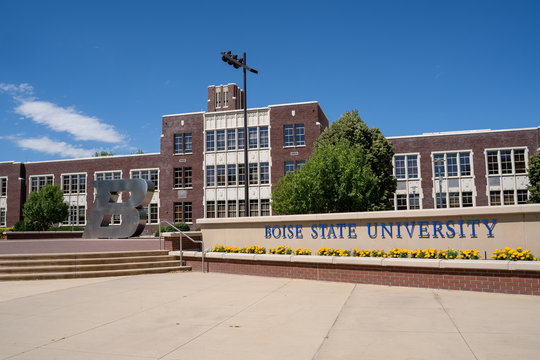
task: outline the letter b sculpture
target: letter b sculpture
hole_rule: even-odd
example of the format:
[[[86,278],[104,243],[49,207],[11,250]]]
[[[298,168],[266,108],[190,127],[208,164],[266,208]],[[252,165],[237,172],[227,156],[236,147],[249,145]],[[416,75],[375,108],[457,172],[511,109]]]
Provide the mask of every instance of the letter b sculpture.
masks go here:
[[[95,200],[89,216],[85,231],[83,235],[84,238],[126,238],[140,235],[144,229],[146,221],[146,211],[144,208],[151,200],[155,187],[151,181],[140,179],[122,179],[120,180],[108,180],[90,181],[97,191]],[[130,199],[126,202],[116,202],[119,192],[130,192]],[[114,215],[121,215],[121,225],[109,226],[110,219]]]

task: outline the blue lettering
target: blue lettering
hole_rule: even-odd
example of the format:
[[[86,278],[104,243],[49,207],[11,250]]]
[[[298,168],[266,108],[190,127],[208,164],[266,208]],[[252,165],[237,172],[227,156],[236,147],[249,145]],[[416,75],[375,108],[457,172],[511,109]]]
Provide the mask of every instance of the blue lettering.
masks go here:
[[[318,238],[317,227],[317,225],[313,224],[312,226],[311,224],[311,228],[312,232],[311,237],[314,239]]]
[[[415,222],[411,222],[411,228],[409,231],[408,222],[405,222],[404,225],[408,233],[410,238],[412,237],[414,230]]]
[[[270,226],[265,226],[265,238],[269,239],[270,237],[271,239],[271,230]]]
[[[328,232],[327,237],[331,238],[329,237],[333,236],[331,237],[336,238],[336,236],[333,225],[331,223],[328,229]],[[334,235],[331,235],[332,234]]]
[[[428,226],[428,222],[418,222],[420,230],[418,231],[420,232],[419,237],[424,238],[429,238]]]
[[[488,237],[492,237],[494,236],[492,232],[493,229],[495,225],[496,221],[495,218],[494,220],[493,218],[491,228],[489,225],[487,220],[482,220],[482,221],[485,225],[488,230]]]
[[[437,233],[439,233],[440,237],[444,238],[444,237],[441,231],[442,227],[442,223],[437,221],[434,221],[432,222],[433,226],[433,237],[435,238],[437,237]]]
[[[467,224],[471,224],[472,226],[472,232],[471,236],[474,237],[476,237],[477,236],[475,232],[475,224],[479,225],[480,221],[478,220],[469,220],[468,219]]]
[[[276,225],[272,227],[272,235],[277,239],[281,237],[281,231],[279,226],[277,225]],[[278,230],[277,232],[277,236],[275,230],[277,229]]]
[[[325,235],[325,229],[327,228],[327,224],[320,224],[319,227],[321,230],[321,236],[324,240],[326,238]]]
[[[287,228],[288,235],[286,236],[290,239],[292,239],[294,236],[293,229],[293,225],[288,225]]]
[[[463,220],[459,220],[460,230],[460,237],[465,237],[463,230],[463,225],[464,221]]]
[[[356,230],[356,224],[348,224],[348,238],[357,238],[357,236],[355,232]]]
[[[448,231],[446,231],[446,236],[450,238],[453,238],[455,235],[455,231],[453,227],[454,226],[454,222],[450,220],[446,222],[446,228],[451,231],[451,233],[450,235]]]
[[[368,236],[371,238],[376,238],[377,236],[377,227],[378,223],[374,223],[375,227],[375,234],[373,235],[371,235],[370,226],[371,228],[371,223],[369,223],[367,224],[368,232]]]
[[[381,234],[382,238],[385,238],[384,234],[385,230],[391,239],[392,237],[392,223],[389,223],[389,230],[387,227],[385,223],[381,223]]]
[[[401,238],[400,228],[401,224],[402,223],[398,222],[396,224],[397,229],[397,233],[396,237],[399,238]]]
[[[337,224],[335,225],[339,227],[339,237],[342,238],[343,238],[343,227],[347,226],[345,225],[347,224]]]
[[[297,239],[301,239],[303,238],[302,231],[302,225],[296,225],[296,237]]]

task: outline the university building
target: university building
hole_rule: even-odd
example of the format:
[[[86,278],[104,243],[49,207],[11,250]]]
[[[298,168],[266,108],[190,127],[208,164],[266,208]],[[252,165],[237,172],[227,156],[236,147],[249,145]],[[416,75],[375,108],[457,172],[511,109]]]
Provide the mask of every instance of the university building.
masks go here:
[[[33,162],[0,162],[0,226],[12,226],[21,219],[23,204],[30,193],[49,183],[57,184],[63,189],[65,201],[70,205],[71,214],[64,224],[84,226],[94,199],[94,192],[89,180],[140,178],[151,180],[156,184],[156,190],[148,207],[147,232],[152,232],[160,219],[191,224],[194,229],[198,218],[241,217],[247,205],[252,216],[271,215],[271,188],[285,173],[297,170],[311,155],[314,143],[329,123],[318,102],[293,103],[248,109],[248,128],[247,145],[244,141],[243,91],[235,84],[208,87],[207,112],[163,115],[160,153],[96,157],[80,159]],[[527,174],[528,160],[540,147],[540,128],[506,130],[485,130],[426,134],[411,136],[389,137],[394,146],[394,173],[398,183],[394,201],[395,210],[460,207],[495,206],[526,203],[527,198]],[[244,190],[245,182],[249,183],[249,204],[245,203]],[[248,146],[248,164],[244,163],[244,149]],[[112,224],[121,222],[118,217],[112,217]]]

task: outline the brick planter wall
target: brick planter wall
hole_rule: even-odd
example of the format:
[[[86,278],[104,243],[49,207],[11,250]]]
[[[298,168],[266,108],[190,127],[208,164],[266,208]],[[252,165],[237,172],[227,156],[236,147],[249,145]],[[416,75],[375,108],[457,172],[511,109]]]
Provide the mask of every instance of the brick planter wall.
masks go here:
[[[375,265],[371,266],[342,264],[280,261],[246,260],[205,257],[205,265],[206,271],[211,272],[303,279],[333,281],[380,285],[414,287],[516,294],[540,295],[540,271],[506,270],[478,269],[473,268],[463,269],[386,266]],[[183,260],[195,271],[201,271],[201,256],[188,256],[184,255]]]

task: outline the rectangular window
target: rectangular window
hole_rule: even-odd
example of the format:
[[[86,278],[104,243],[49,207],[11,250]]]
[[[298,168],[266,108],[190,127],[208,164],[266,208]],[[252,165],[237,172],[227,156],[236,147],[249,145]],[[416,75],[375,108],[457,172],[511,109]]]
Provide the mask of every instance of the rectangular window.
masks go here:
[[[212,165],[206,167],[206,186],[215,186],[215,167]]]
[[[215,218],[215,202],[213,201],[207,201],[206,206],[206,217],[209,218]]]
[[[490,191],[490,206],[497,206],[501,205],[501,196],[500,191]]]
[[[184,153],[189,154],[193,153],[192,152],[192,134],[190,133],[185,133],[184,136]]]
[[[223,89],[223,107],[228,107],[228,90],[225,86]]]
[[[7,195],[7,180],[9,180],[5,177],[1,178],[0,179],[0,196],[2,197],[6,197]]]
[[[514,195],[514,191],[512,190],[504,190],[503,193],[503,204],[506,205],[513,205],[515,204]]]
[[[239,128],[238,130],[237,128],[238,134],[238,150],[244,150],[245,138],[245,132],[243,128]]]
[[[183,169],[181,168],[174,168],[174,188],[182,188],[183,186]]]
[[[517,190],[517,204],[526,204],[528,200],[528,191],[526,190]]]
[[[296,161],[296,171],[297,171],[305,164],[305,160],[300,160]]]
[[[294,146],[294,142],[293,125],[284,125],[284,145],[285,147],[289,147]]]
[[[245,200],[240,200],[238,201],[239,217],[244,217],[245,215]]]
[[[305,133],[304,124],[296,124],[295,127],[295,145],[298,146],[304,146],[305,144]]]
[[[191,167],[188,167],[184,168],[175,168],[174,171],[174,188],[191,188],[192,186],[192,169]]]
[[[463,176],[470,176],[471,174],[471,170],[470,153],[466,152],[464,152],[459,154],[460,158],[459,160],[460,164],[460,175]]]
[[[269,146],[268,127],[266,126],[259,128],[259,136],[260,148],[268,148]]]
[[[184,202],[184,222],[187,223],[191,223],[192,221],[192,202]]]
[[[404,179],[406,178],[405,157],[406,156],[396,156],[394,157],[394,161],[395,177],[398,179]]]
[[[207,131],[206,136],[206,151],[209,152],[215,151],[215,132],[213,131]]]
[[[226,217],[226,207],[225,203],[227,203],[223,200],[219,201],[217,201],[217,216],[218,218],[222,218]]]
[[[4,208],[0,208],[0,226],[2,227],[6,227],[6,209]]]
[[[525,150],[523,149],[515,149],[514,152],[515,174],[522,174],[526,173],[525,154]]]
[[[261,203],[260,201],[261,207],[261,216],[269,216],[271,215],[270,210],[270,200],[268,199],[261,199]]]
[[[183,222],[183,203],[179,202],[175,202],[174,205],[174,222],[176,223]]]
[[[409,209],[420,209],[419,201],[420,199],[419,195],[415,193],[411,194],[409,194]]]
[[[462,206],[465,207],[472,207],[473,205],[473,199],[472,192],[463,192],[462,195]]]
[[[498,166],[498,152],[496,151],[488,151],[487,153],[488,173],[490,175],[499,173]]]
[[[184,169],[184,188],[191,188],[192,186],[192,169],[191,167],[187,167],[185,168]]]
[[[174,134],[174,154],[179,154],[183,153],[183,138],[182,134]]]
[[[460,207],[460,193],[458,192],[453,192],[449,193],[449,207],[452,208],[456,208]]]
[[[397,194],[396,197],[397,210],[407,210],[407,195],[405,194]]]
[[[159,222],[158,217],[158,204],[154,204],[149,204],[148,207],[148,213],[147,224],[156,224]]]
[[[138,178],[147,180],[151,181],[154,185],[157,191],[159,182],[158,175],[158,170],[156,169],[150,169],[146,170],[132,170],[131,173],[131,177],[132,179],[136,179]]]
[[[62,184],[64,194],[71,194],[86,193],[86,174],[72,174],[70,175],[61,175],[62,179]]]
[[[182,134],[175,134],[174,137],[174,154],[187,154],[192,153],[192,134],[190,133],[186,133]]]
[[[249,184],[252,185],[257,185],[258,183],[258,164],[256,163],[250,163],[249,166]]]
[[[457,154],[446,154],[447,173],[449,177],[454,176],[458,176]]]
[[[501,150],[500,152],[501,166],[501,170],[502,174],[510,174],[513,172],[512,169],[512,151],[510,150]]]
[[[69,214],[68,216],[63,222],[64,225],[69,225],[84,226],[85,224],[86,207],[84,206],[69,206]]]
[[[258,199],[250,199],[250,216],[259,216],[259,203]]]
[[[216,131],[216,140],[217,146],[216,144],[217,150],[218,151],[224,151],[225,149],[225,130],[220,130]]]
[[[44,186],[47,184],[53,184],[53,176],[51,175],[49,176],[31,176],[30,179],[31,186],[30,190],[31,192],[38,191]]]
[[[236,210],[236,200],[229,200],[227,204],[228,207],[227,212],[227,217],[237,217]]]
[[[245,168],[244,164],[238,164],[238,185],[245,185]]]
[[[227,149],[230,150],[235,150],[236,148],[236,130],[234,129],[231,129],[227,130]]]
[[[292,161],[285,161],[284,166],[284,171],[285,175],[290,172],[294,172],[295,170],[294,162]]]
[[[260,183],[263,184],[269,184],[269,163],[267,162],[263,162],[261,163],[260,164]]]
[[[436,207],[439,208],[446,208],[447,206],[447,204],[446,193],[436,193]]]
[[[248,139],[249,149],[252,149],[257,148],[257,128],[249,128],[248,131]]]
[[[434,176],[438,178],[439,177],[445,177],[444,155],[445,154],[436,154],[433,156],[434,166]]]
[[[98,180],[116,180],[121,179],[121,171],[111,171],[107,172],[96,172],[95,175],[95,179]]]
[[[234,164],[229,164],[227,167],[227,184],[230,186],[235,186],[236,184],[236,165]]]
[[[215,97],[215,106],[216,108],[220,108],[221,106],[221,92],[219,88],[216,88]]]
[[[418,178],[418,164],[417,155],[407,155],[407,166],[408,178],[410,179],[414,179]]]
[[[225,186],[226,179],[225,170],[225,165],[217,165],[217,186]]]

